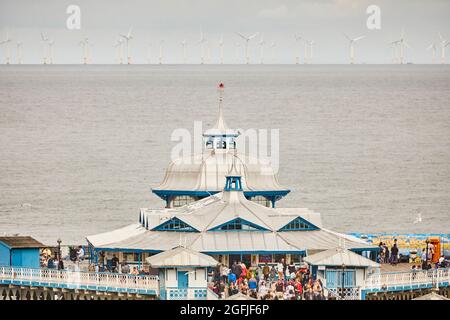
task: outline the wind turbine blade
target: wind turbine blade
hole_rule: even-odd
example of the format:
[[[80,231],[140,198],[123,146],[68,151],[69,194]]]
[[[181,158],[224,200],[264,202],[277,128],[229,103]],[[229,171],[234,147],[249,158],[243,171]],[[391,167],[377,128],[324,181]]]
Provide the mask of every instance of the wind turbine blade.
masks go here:
[[[343,33],[344,37],[348,39],[349,41],[353,41],[352,40],[347,34]]]
[[[364,34],[363,36],[359,36],[359,37],[353,39],[353,41],[358,41],[366,37]]]
[[[130,39],[131,38],[131,34],[132,30],[133,27],[130,27],[127,35]]]
[[[238,32],[235,33],[245,40],[248,40],[248,38]]]
[[[248,39],[252,39],[256,37],[259,33],[258,32],[248,37]]]

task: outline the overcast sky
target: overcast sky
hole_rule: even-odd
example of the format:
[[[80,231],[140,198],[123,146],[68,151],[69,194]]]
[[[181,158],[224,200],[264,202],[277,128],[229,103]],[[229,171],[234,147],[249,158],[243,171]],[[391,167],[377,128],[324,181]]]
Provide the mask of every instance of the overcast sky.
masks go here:
[[[298,0],[142,0],[127,0],[123,1],[107,0],[0,0],[0,18],[1,38],[9,31],[13,40],[23,42],[23,59],[25,63],[41,63],[44,49],[40,36],[41,31],[54,41],[54,63],[79,63],[82,59],[82,52],[78,42],[87,35],[92,43],[91,54],[93,63],[115,63],[115,44],[119,33],[125,33],[132,25],[134,38],[131,42],[131,55],[134,63],[146,63],[149,43],[151,45],[151,61],[156,64],[159,48],[159,41],[164,40],[164,63],[180,63],[182,59],[181,41],[185,38],[188,43],[188,63],[200,63],[199,35],[201,26],[210,45],[212,63],[219,61],[219,40],[223,32],[225,63],[235,63],[235,42],[241,43],[240,55],[243,61],[243,42],[234,32],[250,34],[260,32],[267,44],[275,42],[274,57],[276,63],[293,63],[298,52],[303,60],[303,48],[293,39],[296,33],[315,41],[314,63],[348,63],[348,41],[344,38],[343,32],[352,37],[367,35],[355,46],[357,63],[391,63],[393,54],[387,43],[400,37],[401,29],[405,28],[406,38],[412,48],[407,54],[407,60],[416,63],[430,63],[432,53],[426,49],[440,31],[444,37],[450,38],[450,0],[444,0]],[[373,3],[381,8],[381,30],[368,30],[366,26],[366,8]],[[67,15],[66,10],[71,3],[81,8],[81,30],[68,30],[66,26]],[[250,56],[252,62],[259,62],[258,38],[250,42]],[[266,47],[264,52],[266,63],[271,59],[271,49]],[[4,61],[5,45],[0,50],[2,62]],[[16,46],[14,41],[11,46],[12,55],[16,53]]]

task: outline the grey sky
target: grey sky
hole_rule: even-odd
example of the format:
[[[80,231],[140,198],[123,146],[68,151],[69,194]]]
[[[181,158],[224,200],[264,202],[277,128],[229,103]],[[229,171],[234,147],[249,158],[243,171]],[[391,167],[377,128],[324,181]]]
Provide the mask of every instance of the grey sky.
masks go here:
[[[405,28],[407,40],[413,49],[407,53],[407,60],[416,63],[430,63],[432,54],[426,48],[439,31],[450,40],[450,1],[446,0],[359,0],[303,0],[251,0],[247,1],[229,0],[130,0],[124,1],[88,0],[0,0],[0,25],[2,39],[8,28],[13,39],[23,42],[23,59],[25,63],[42,63],[43,47],[40,37],[41,30],[55,41],[54,51],[55,63],[80,63],[82,50],[78,44],[82,37],[88,36],[93,44],[91,54],[94,63],[113,63],[115,56],[114,45],[119,33],[126,33],[130,26],[134,26],[134,38],[131,43],[131,53],[134,63],[146,63],[148,43],[152,43],[151,56],[152,62],[156,64],[160,40],[165,40],[164,51],[165,63],[180,63],[182,59],[181,42],[184,38],[188,43],[188,62],[197,64],[200,60],[200,48],[197,44],[201,25],[211,45],[211,62],[218,62],[219,50],[218,43],[222,32],[224,37],[224,47],[225,63],[235,63],[235,42],[241,42],[241,55],[243,60],[242,41],[234,32],[251,33],[260,31],[267,43],[276,42],[275,57],[277,63],[293,63],[297,52],[303,57],[303,48],[295,43],[293,34],[298,33],[315,41],[314,63],[348,63],[348,43],[342,34],[344,32],[354,37],[364,34],[368,37],[356,44],[356,62],[390,63],[392,54],[387,43],[399,37],[402,27]],[[81,30],[67,30],[66,25],[66,7],[72,3],[81,7]],[[371,3],[381,7],[381,30],[367,30],[366,25],[366,9]],[[259,48],[256,40],[250,43],[251,62],[259,62]],[[270,49],[266,45],[265,52],[266,62],[271,58]],[[0,50],[2,62],[5,50],[4,45]],[[15,55],[15,45],[11,45],[11,52]]]

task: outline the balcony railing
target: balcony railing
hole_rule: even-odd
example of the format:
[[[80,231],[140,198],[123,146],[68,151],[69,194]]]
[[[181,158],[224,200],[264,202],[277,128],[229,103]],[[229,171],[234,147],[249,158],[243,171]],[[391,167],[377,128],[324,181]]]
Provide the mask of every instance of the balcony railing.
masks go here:
[[[148,294],[157,295],[159,286],[157,276],[135,275],[112,273],[104,273],[82,272],[66,270],[40,269],[5,267],[0,267],[0,283],[7,284],[38,286],[43,286],[72,289],[79,289],[103,291]]]
[[[192,288],[166,288],[167,300],[207,300],[208,296],[208,294],[207,289],[203,288],[194,288],[190,287]]]
[[[370,275],[365,281],[364,290],[371,291],[389,291],[408,290],[422,288],[426,288],[438,286],[449,286],[450,280],[450,269],[446,268],[446,269],[423,270],[404,272],[381,273]]]

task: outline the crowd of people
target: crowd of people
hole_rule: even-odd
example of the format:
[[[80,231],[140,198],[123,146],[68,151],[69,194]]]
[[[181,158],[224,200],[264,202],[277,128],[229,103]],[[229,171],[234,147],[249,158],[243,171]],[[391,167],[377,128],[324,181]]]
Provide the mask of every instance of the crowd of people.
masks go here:
[[[94,272],[106,272],[126,274],[137,275],[148,275],[149,271],[143,266],[139,268],[136,266],[131,266],[125,262],[120,262],[119,258],[114,254],[110,260],[107,260],[104,252],[99,252],[98,257],[97,263],[89,265],[89,271]]]
[[[428,242],[426,247],[422,249],[421,253],[420,258],[414,254],[414,258],[410,255],[409,262],[412,264],[411,269],[414,270],[425,270],[441,268],[448,268],[450,265],[443,254],[440,256],[437,262],[432,262],[435,255],[435,246],[430,242]],[[397,243],[397,239],[394,239],[394,242],[389,251],[387,244],[380,241],[379,246],[380,249],[378,257],[378,262],[381,264],[389,263],[394,266],[399,263],[399,251]]]
[[[278,263],[270,265],[266,263],[262,266],[248,269],[244,262],[233,262],[231,268],[221,264],[216,267],[213,274],[213,284],[211,289],[222,299],[240,293],[249,296],[250,298],[264,300],[326,300],[324,293],[324,288],[320,279],[313,279],[308,267],[297,267],[293,264],[286,264],[283,258]]]
[[[63,270],[65,269],[64,262],[64,257],[62,257],[61,251],[62,250],[58,249],[53,252],[50,248],[43,248],[40,253],[40,261],[41,267],[52,269]],[[75,263],[83,262],[85,256],[85,252],[83,246],[77,246],[79,247],[70,248],[69,252],[70,260]]]
[[[396,265],[399,261],[399,250],[397,244],[397,240],[394,240],[394,244],[392,246],[390,250],[389,249],[386,243],[380,242],[379,245],[380,250],[379,253],[378,259],[378,263],[382,264],[386,263],[390,263],[392,265]]]

